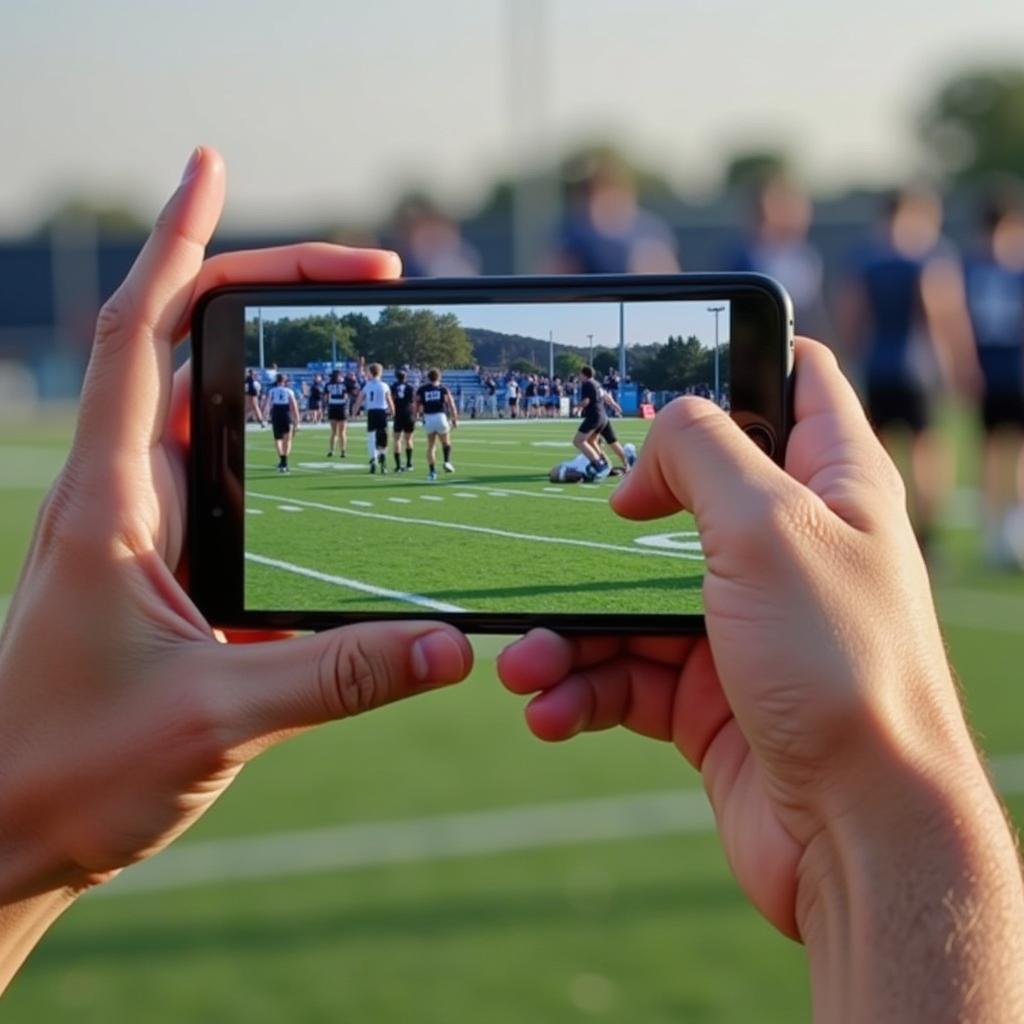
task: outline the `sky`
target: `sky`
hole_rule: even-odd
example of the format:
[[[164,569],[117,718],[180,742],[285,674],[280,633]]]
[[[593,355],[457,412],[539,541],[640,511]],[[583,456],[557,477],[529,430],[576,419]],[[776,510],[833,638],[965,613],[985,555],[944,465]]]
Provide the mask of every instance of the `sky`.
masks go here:
[[[886,180],[913,170],[919,158],[912,129],[914,115],[942,77],[973,61],[1024,61],[1024,5],[1018,0],[963,4],[918,0],[861,0],[854,7],[809,0],[379,0],[247,0],[51,0],[5,4],[0,35],[0,140],[0,236],[29,229],[63,195],[84,193],[128,204],[150,218],[171,190],[190,151],[199,142],[219,146],[229,165],[228,225],[288,230],[325,217],[340,222],[377,217],[406,186],[422,185],[458,212],[469,212],[496,174],[597,137],[611,138],[691,192],[711,187],[724,158],[736,149],[767,145],[788,148],[818,190]]]
[[[619,304],[604,302],[574,303],[505,303],[428,307],[441,316],[452,312],[463,326],[484,328],[546,340],[551,332],[555,343],[584,347],[589,346],[588,334],[592,333],[594,346],[617,347],[619,342]],[[707,311],[707,302],[625,302],[624,320],[626,345],[664,342],[670,335],[697,336],[707,348],[714,345],[714,316]],[[270,309],[263,307],[264,320],[322,314],[325,307],[281,307]],[[357,306],[349,307],[335,306],[334,310],[339,317],[351,312],[361,313],[376,321],[382,307]],[[726,344],[729,337],[729,302],[722,301],[715,304],[726,307],[720,319],[720,344]],[[255,317],[254,309],[246,308],[246,319]]]

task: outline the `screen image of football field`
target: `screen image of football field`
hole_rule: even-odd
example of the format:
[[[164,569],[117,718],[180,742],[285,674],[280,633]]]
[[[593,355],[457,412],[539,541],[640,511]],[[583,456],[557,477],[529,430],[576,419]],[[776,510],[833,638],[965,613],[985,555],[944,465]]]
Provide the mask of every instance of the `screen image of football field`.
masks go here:
[[[331,362],[313,362],[288,377],[304,420],[294,434],[286,472],[280,464],[271,430],[250,421],[245,433],[245,607],[268,611],[555,613],[701,614],[704,561],[694,520],[686,513],[643,524],[622,519],[609,507],[609,497],[642,446],[651,422],[638,414],[643,403],[689,390],[728,403],[728,302],[709,308],[706,300],[546,302],[537,301],[424,305],[246,308],[247,361],[256,355],[256,332],[282,351],[285,336],[330,354]],[[425,400],[388,420],[386,447],[354,400],[373,363],[383,364],[382,379],[397,401],[401,387]],[[432,422],[427,377],[437,367],[448,390],[434,412],[462,413],[450,434],[450,459],[437,444],[435,476],[428,475],[426,423]],[[345,458],[332,441],[327,401],[334,386],[341,404],[342,377],[350,378]],[[415,422],[413,463],[394,463],[395,424]],[[592,456],[573,444],[586,435],[612,475],[578,481]],[[535,361],[508,358],[515,344],[530,343]],[[576,360],[570,373],[556,371],[555,340],[560,354]],[[596,352],[606,359],[590,383],[585,368]],[[322,418],[312,413],[311,393],[323,391]],[[491,400],[473,399],[472,391],[490,385]],[[598,414],[611,431],[589,433]],[[619,357],[634,380],[619,379]],[[631,414],[622,416],[616,394]]]
[[[413,473],[368,474],[364,421],[351,422],[348,457],[324,459],[326,427],[305,424],[296,432],[289,475],[278,474],[270,431],[250,426],[246,436],[246,605],[249,609],[374,611],[619,612],[700,613],[704,564],[693,518],[687,514],[639,524],[616,517],[607,503],[619,477],[592,484],[552,484],[549,479],[550,467],[577,454],[571,444],[575,420],[464,420],[452,434],[454,473],[428,482],[422,428],[418,428]],[[648,421],[618,418],[611,421],[621,441],[642,448]]]

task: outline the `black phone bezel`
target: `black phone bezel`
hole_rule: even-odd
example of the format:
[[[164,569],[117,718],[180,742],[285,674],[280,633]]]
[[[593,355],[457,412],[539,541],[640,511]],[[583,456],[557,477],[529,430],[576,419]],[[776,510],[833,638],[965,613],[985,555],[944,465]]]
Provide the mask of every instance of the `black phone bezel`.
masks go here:
[[[469,613],[357,613],[244,610],[244,396],[241,384],[245,374],[244,307],[323,304],[328,306],[478,302],[690,300],[730,302],[730,390],[734,415],[745,427],[760,422],[778,439],[772,457],[781,464],[790,427],[793,354],[792,305],[784,289],[771,278],[749,273],[668,275],[440,278],[341,284],[306,283],[223,286],[203,294],[195,305],[192,321],[192,387],[188,519],[189,593],[211,626],[230,629],[319,630],[360,621],[433,619],[449,622],[468,633],[514,634],[542,625],[564,634],[703,634],[704,615]]]

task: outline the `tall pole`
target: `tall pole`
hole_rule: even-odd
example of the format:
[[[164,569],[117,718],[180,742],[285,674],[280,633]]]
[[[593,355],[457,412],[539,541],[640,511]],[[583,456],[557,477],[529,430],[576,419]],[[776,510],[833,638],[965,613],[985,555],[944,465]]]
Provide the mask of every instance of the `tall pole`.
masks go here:
[[[259,357],[259,365],[261,370],[265,369],[264,338],[264,330],[262,314],[262,307],[259,307],[257,312],[258,316],[258,335]]]
[[[332,328],[332,372],[337,364],[337,343],[336,320],[336,314],[334,309],[332,308],[331,314]]]
[[[594,335],[592,333],[587,335],[589,342],[589,363],[593,369],[594,354],[593,339]]]
[[[549,367],[548,372],[549,378],[554,379],[554,354],[553,331],[549,331],[549,361],[548,359]]]
[[[713,313],[715,320],[715,371],[714,386],[715,402],[720,405],[721,394],[720,393],[720,366],[719,343],[719,317],[726,307],[723,306],[708,306],[707,311]]]
[[[626,354],[624,324],[624,303],[620,302],[619,305],[619,374],[620,380],[624,382],[626,378]]]

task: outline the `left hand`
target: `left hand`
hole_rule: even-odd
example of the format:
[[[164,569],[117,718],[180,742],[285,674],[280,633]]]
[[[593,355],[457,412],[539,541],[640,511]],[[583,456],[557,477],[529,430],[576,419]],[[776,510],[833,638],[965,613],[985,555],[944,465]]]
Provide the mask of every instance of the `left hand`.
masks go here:
[[[162,849],[195,822],[227,788],[248,760],[272,744],[314,724],[352,715],[465,677],[473,660],[466,638],[449,626],[424,621],[368,623],[307,637],[246,646],[220,644],[183,589],[190,376],[188,365],[172,375],[172,348],[188,331],[192,306],[200,294],[220,284],[384,279],[399,275],[399,260],[388,252],[314,244],[203,257],[223,206],[226,170],[215,150],[198,149],[127,278],[100,312],[71,455],[41,509],[33,543],[3,631],[0,666],[0,905],[45,892],[77,892]]]

